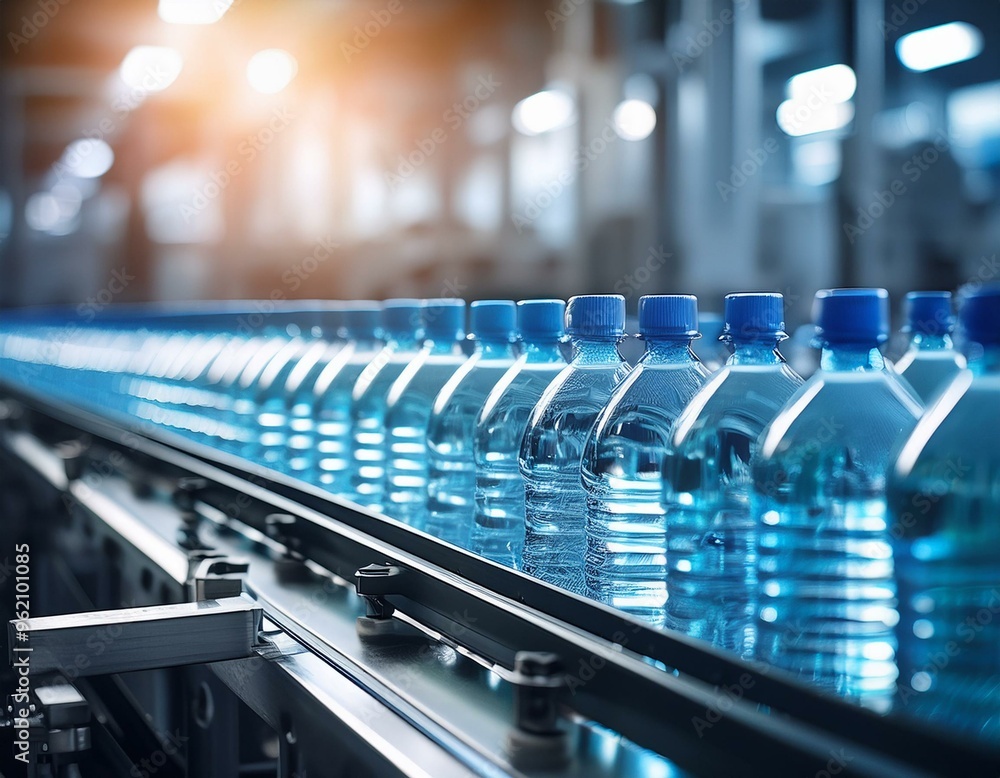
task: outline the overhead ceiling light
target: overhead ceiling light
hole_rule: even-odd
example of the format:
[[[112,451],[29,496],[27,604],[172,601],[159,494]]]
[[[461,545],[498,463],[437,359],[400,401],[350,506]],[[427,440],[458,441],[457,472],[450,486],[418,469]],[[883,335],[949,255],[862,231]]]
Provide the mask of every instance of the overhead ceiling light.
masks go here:
[[[814,108],[805,102],[791,99],[785,101],[778,107],[776,117],[779,128],[788,135],[796,137],[840,129],[847,126],[854,117],[854,106],[852,102],[831,103]]]
[[[183,58],[179,51],[170,47],[139,45],[127,53],[119,69],[121,80],[130,87],[147,92],[159,92],[170,86],[180,74],[183,66]]]
[[[561,89],[548,89],[529,96],[515,105],[512,115],[512,123],[519,132],[526,135],[538,135],[568,126],[576,120],[576,112],[573,97]]]
[[[158,16],[166,23],[196,25],[205,25],[218,22],[233,4],[233,0],[159,0],[158,7]]]
[[[285,50],[275,48],[260,51],[253,55],[247,65],[247,78],[252,88],[260,93],[271,94],[280,92],[292,81],[296,74],[298,66],[295,57]]]
[[[87,179],[100,177],[107,173],[114,163],[114,152],[106,142],[99,139],[83,138],[69,143],[61,158],[59,164],[62,170],[72,176]]]
[[[911,71],[922,72],[972,59],[983,51],[983,37],[981,31],[973,25],[963,22],[952,22],[903,35],[896,43],[896,52],[902,64]]]
[[[801,73],[789,79],[786,85],[786,94],[789,99],[804,100],[812,96],[818,96],[822,102],[839,103],[847,101],[854,95],[857,82],[853,69],[843,64],[837,64]]]
[[[613,115],[613,123],[615,131],[621,138],[631,141],[638,141],[647,138],[652,132],[656,125],[656,112],[652,105],[641,99],[629,99],[621,102],[615,109]]]

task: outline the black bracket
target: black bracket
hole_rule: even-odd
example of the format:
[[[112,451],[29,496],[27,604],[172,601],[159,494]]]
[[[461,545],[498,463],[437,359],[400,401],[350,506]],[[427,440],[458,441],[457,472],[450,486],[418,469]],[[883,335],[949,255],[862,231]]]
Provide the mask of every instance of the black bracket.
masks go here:
[[[516,654],[514,670],[507,680],[514,685],[514,704],[515,726],[508,734],[505,744],[505,751],[512,764],[519,769],[542,770],[557,769],[567,764],[570,759],[569,733],[559,726],[559,698],[566,683],[562,660],[554,653],[521,651]]]

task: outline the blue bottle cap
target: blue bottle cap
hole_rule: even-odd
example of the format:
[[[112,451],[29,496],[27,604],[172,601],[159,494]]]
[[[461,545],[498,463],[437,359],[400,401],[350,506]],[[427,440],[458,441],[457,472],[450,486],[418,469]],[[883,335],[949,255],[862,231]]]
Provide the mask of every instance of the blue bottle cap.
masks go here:
[[[382,322],[384,330],[392,336],[418,336],[422,329],[422,313],[424,306],[423,301],[413,298],[394,298],[384,301],[382,312]]]
[[[426,299],[423,314],[423,319],[426,337],[433,339],[461,340],[464,336],[464,329],[466,304],[464,300],[449,298]]]
[[[550,339],[555,340],[559,339],[563,336],[566,305],[564,301],[557,299],[534,299],[532,300],[522,300],[517,303],[517,324],[521,339],[527,341]]]
[[[732,340],[748,339],[777,340],[786,338],[783,305],[783,296],[778,293],[734,293],[725,296],[725,326],[722,337]]]
[[[697,299],[694,295],[646,295],[639,298],[638,310],[640,335],[644,337],[672,337],[689,339],[699,337]]]
[[[625,298],[620,295],[579,295],[569,298],[566,309],[566,333],[571,336],[621,338],[624,333],[625,311]]]
[[[911,292],[906,295],[906,307],[907,323],[903,330],[907,332],[929,335],[945,335],[952,330],[954,322],[951,307],[951,293],[946,291],[930,291],[926,292]]]
[[[1000,283],[992,283],[975,287],[970,286],[964,287],[959,293],[959,321],[962,334],[965,340],[985,345],[1000,345]]]
[[[813,317],[816,325],[815,342],[820,345],[838,343],[882,343],[887,339],[889,331],[889,300],[887,290],[879,288],[820,289],[815,295]]]
[[[375,338],[381,336],[382,304],[376,301],[360,300],[345,304],[343,312],[343,325],[347,339],[366,338]]]
[[[515,315],[515,303],[511,300],[477,300],[470,305],[470,335],[479,340],[505,341],[509,342],[513,341],[516,334]]]

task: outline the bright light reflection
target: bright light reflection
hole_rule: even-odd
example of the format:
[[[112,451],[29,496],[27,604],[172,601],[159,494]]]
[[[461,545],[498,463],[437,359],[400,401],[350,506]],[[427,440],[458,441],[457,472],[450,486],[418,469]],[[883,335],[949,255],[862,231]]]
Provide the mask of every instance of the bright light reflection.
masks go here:
[[[576,120],[575,104],[572,97],[562,90],[550,89],[532,95],[519,102],[515,107],[512,114],[512,123],[517,131],[526,135],[538,135],[568,126]]]
[[[652,132],[656,125],[656,112],[652,105],[640,99],[629,99],[623,101],[615,108],[613,116],[614,129],[619,136],[625,140],[638,141],[647,138]]]
[[[848,125],[854,117],[854,106],[851,102],[825,104],[815,108],[805,101],[790,99],[778,106],[776,117],[779,128],[788,135],[795,137],[839,129]]]
[[[174,24],[205,25],[218,22],[233,4],[233,0],[159,0],[158,7],[158,16],[165,22]]]
[[[183,58],[179,51],[170,47],[139,45],[128,52],[122,62],[119,71],[122,81],[130,87],[149,93],[160,92],[170,86],[180,74],[183,66]]]
[[[900,38],[896,44],[896,52],[902,64],[911,71],[923,72],[972,59],[983,51],[983,36],[979,29],[972,25],[964,22],[952,22],[911,33]]]
[[[113,150],[106,142],[100,139],[83,138],[72,142],[68,145],[61,158],[59,164],[64,172],[76,177],[86,179],[97,178],[105,174],[112,166],[115,158]]]
[[[298,66],[295,57],[287,51],[280,49],[265,49],[254,54],[249,61],[247,67],[247,78],[251,86],[255,91],[266,94],[274,94],[283,90],[293,79],[297,73]]]
[[[848,65],[836,64],[799,74],[789,79],[786,85],[786,96],[794,100],[805,100],[813,96],[827,103],[839,103],[846,102],[854,95],[857,83],[855,73]]]

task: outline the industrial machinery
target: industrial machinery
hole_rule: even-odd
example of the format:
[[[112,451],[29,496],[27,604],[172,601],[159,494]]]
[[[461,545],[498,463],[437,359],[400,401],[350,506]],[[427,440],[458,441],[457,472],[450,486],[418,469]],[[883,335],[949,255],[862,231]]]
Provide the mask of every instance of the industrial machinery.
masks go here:
[[[11,667],[4,670],[4,688],[12,690],[1,725],[16,745],[4,776],[406,776],[943,775],[1000,774],[1000,753],[902,718],[877,715],[796,683],[775,670],[747,662],[507,569],[305,484],[136,420],[105,417],[2,383],[0,389],[3,605]]]

